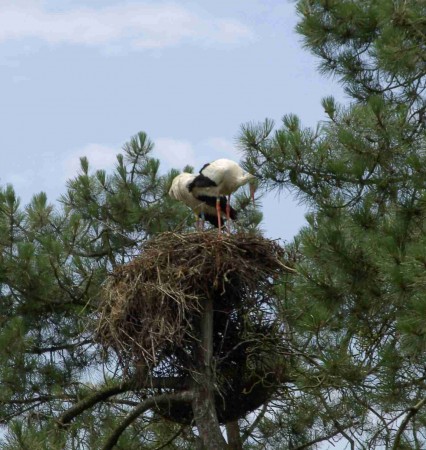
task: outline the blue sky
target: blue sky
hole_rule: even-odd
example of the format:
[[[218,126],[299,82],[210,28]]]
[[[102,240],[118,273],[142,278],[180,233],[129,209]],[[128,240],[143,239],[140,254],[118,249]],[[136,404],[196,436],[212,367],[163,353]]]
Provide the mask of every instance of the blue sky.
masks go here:
[[[173,167],[181,169],[188,163],[199,169],[204,163],[220,157],[240,160],[235,144],[241,123],[271,118],[278,122],[284,114],[296,113],[305,125],[314,126],[325,117],[319,101],[325,96],[334,95],[340,100],[344,99],[340,86],[332,80],[322,77],[316,70],[318,62],[301,46],[301,38],[293,32],[297,20],[294,3],[275,0],[239,0],[230,2],[194,1],[67,1],[0,1],[0,124],[0,184],[12,183],[25,204],[34,193],[45,190],[52,202],[64,192],[66,179],[77,174],[79,156],[87,155],[93,169],[102,168],[111,169],[123,144],[138,131],[145,131],[156,144],[154,155],[160,159],[164,170]],[[269,237],[290,239],[304,223],[304,210],[285,191],[279,196],[269,195],[263,200],[264,228]]]

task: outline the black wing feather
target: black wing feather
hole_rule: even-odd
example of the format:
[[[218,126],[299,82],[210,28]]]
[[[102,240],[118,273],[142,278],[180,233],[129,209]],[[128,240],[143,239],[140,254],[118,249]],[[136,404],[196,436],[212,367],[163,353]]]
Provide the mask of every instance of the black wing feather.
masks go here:
[[[216,207],[216,197],[209,196],[203,195],[201,195],[196,197],[197,199],[211,207]],[[221,196],[220,199],[220,206],[222,211],[226,211],[227,199],[225,196]],[[237,219],[237,212],[231,205],[230,210],[230,217],[233,221]],[[216,218],[216,224],[217,222],[217,216]],[[209,221],[209,222],[213,224],[213,223]]]
[[[204,166],[200,169],[199,173],[202,174],[203,170],[211,164],[209,163],[208,163],[204,164]]]
[[[191,193],[194,188],[214,187],[217,187],[217,185],[214,181],[207,177],[202,174],[201,174],[197,176],[196,176],[188,186],[188,189]]]

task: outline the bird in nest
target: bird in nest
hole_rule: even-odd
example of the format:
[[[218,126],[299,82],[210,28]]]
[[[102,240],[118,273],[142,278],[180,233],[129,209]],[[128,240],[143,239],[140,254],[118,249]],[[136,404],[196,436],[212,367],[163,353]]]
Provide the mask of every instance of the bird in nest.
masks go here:
[[[199,217],[202,225],[205,219],[220,230],[222,227],[222,221],[226,218],[229,224],[230,219],[235,220],[236,216],[236,211],[230,206],[230,197],[238,188],[248,183],[250,184],[250,193],[254,204],[255,183],[256,177],[244,171],[236,162],[226,159],[219,159],[203,166],[198,175],[183,173],[174,178],[169,194],[173,198],[181,201],[191,208],[197,216],[197,226]]]

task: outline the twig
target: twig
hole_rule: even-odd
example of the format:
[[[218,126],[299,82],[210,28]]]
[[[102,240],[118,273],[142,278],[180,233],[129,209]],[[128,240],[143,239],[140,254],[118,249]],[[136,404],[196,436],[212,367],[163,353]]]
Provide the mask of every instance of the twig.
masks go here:
[[[193,393],[188,391],[175,394],[164,394],[157,396],[151,397],[142,402],[128,414],[120,425],[114,429],[102,448],[102,450],[111,450],[116,444],[121,435],[126,429],[130,425],[142,414],[146,411],[156,406],[162,405],[174,401],[181,401],[190,402],[193,398]]]
[[[173,436],[164,443],[154,449],[155,450],[160,450],[164,448],[174,441],[183,431],[185,427],[185,425],[184,425],[179,428],[179,429]]]
[[[292,450],[301,450],[309,448],[313,445],[330,439],[341,433],[341,429],[336,429],[336,430],[328,434],[314,439],[306,443],[296,447],[292,448]],[[354,425],[354,423],[350,423],[352,424],[346,425],[342,428],[349,428]]]
[[[258,415],[251,425],[245,430],[241,438],[242,442],[244,443],[250,436],[259,423],[262,419],[266,413],[268,407],[268,403],[265,403],[262,408]]]
[[[408,413],[402,422],[399,428],[395,437],[395,440],[393,445],[392,450],[397,450],[399,447],[400,441],[403,433],[408,424],[412,417],[414,417],[425,403],[426,402],[426,398],[421,399],[416,405],[410,408],[408,408]]]
[[[77,416],[97,403],[105,400],[114,395],[130,390],[132,383],[128,382],[119,385],[108,387],[104,389],[98,391],[82,400],[66,411],[59,417],[57,421],[59,426],[65,426],[70,422]]]

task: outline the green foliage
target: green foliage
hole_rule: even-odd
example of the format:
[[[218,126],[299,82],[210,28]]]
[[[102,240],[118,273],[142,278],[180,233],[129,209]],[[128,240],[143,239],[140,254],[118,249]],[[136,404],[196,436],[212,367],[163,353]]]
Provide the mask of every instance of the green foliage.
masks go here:
[[[426,3],[418,0],[299,0],[296,7],[301,18],[298,27],[307,48],[320,59],[320,71],[338,77],[352,101],[348,106],[339,105],[331,96],[322,101],[326,119],[315,129],[305,128],[299,118],[288,113],[277,128],[271,120],[243,125],[240,138],[246,169],[258,175],[261,190],[289,189],[309,206],[306,225],[285,251],[297,266],[297,276],[285,276],[276,290],[281,299],[280,319],[288,337],[274,356],[286,361],[286,382],[256,418],[240,421],[245,448],[313,448],[322,442],[343,439],[351,448],[418,449],[426,447],[426,422],[426,229],[426,98]],[[75,416],[64,433],[54,423],[72,406],[115,386],[111,380],[123,375],[113,354],[100,355],[87,326],[95,316],[98,294],[107,273],[115,266],[129,261],[138,251],[140,243],[156,233],[168,230],[186,230],[194,220],[184,206],[166,196],[176,170],[161,176],[159,162],[150,156],[154,144],[141,132],[125,145],[112,174],[91,170],[90,162],[82,157],[80,173],[69,182],[58,209],[48,203],[44,193],[37,194],[24,209],[11,186],[0,189],[0,421],[8,426],[2,445],[4,449],[39,448],[98,448],[141,399],[129,389],[112,398],[108,396]],[[172,425],[148,413],[128,427],[118,440],[117,449],[156,448],[169,441],[165,448],[197,448],[197,439],[191,428]],[[243,226],[258,225],[260,217],[244,193],[237,198]]]
[[[297,28],[303,36],[306,47],[320,58],[322,72],[337,75],[344,84],[346,91],[355,99],[364,101],[373,95],[381,95],[397,104],[422,106],[421,87],[424,71],[424,51],[426,6],[423,1],[411,0],[406,1],[376,0],[357,1],[347,0],[302,0],[298,2],[297,9],[301,18]]]
[[[92,370],[95,374],[99,369],[99,359],[96,355],[87,324],[95,309],[100,287],[111,267],[130,258],[137,250],[139,244],[157,230],[175,228],[187,212],[177,204],[171,214],[166,206],[171,203],[166,197],[171,175],[159,175],[159,162],[149,156],[152,146],[145,134],[140,133],[125,146],[124,155],[119,157],[116,170],[111,176],[100,170],[92,175],[87,158],[81,158],[81,173],[68,183],[68,191],[62,198],[62,209],[48,203],[45,193],[36,194],[26,208],[22,209],[12,186],[0,190],[0,403],[0,416],[3,424],[17,418],[27,417],[29,425],[24,427],[20,421],[11,422],[9,448],[25,448],[31,444],[33,448],[54,448],[65,448],[53,440],[51,446],[40,425],[40,418],[54,417],[66,407],[65,401],[75,401],[78,395],[76,388]]]
[[[423,448],[425,444],[424,409],[410,409],[426,398],[425,371],[426,329],[425,325],[426,165],[425,86],[426,6],[424,2],[383,0],[369,1],[300,0],[297,6],[301,19],[297,29],[304,37],[306,47],[320,58],[322,71],[338,76],[353,102],[344,108],[329,96],[322,103],[327,119],[314,130],[303,127],[297,117],[288,114],[276,130],[269,119],[260,124],[243,125],[240,140],[248,166],[257,173],[267,189],[289,189],[310,207],[306,225],[296,238],[293,246],[299,256],[298,276],[282,288],[283,318],[289,331],[289,346],[294,355],[293,362],[295,389],[282,394],[280,407],[294,401],[286,414],[293,416],[300,414],[307,394],[316,405],[315,421],[321,416],[323,428],[300,422],[308,442],[316,443],[331,437],[341,437],[358,448]],[[283,441],[290,445],[290,433]]]
[[[173,179],[179,172],[175,170],[161,175],[159,161],[150,156],[154,145],[142,131],[125,144],[112,173],[101,170],[93,171],[87,158],[82,157],[80,172],[67,183],[67,190],[56,207],[49,203],[45,193],[36,194],[23,209],[11,185],[0,189],[0,422],[4,427],[0,447],[7,449],[100,449],[113,429],[120,425],[126,416],[140,400],[140,395],[128,391],[113,402],[104,401],[80,413],[63,432],[58,426],[57,419],[74,404],[114,384],[111,380],[124,377],[115,355],[102,353],[93,339],[93,323],[96,318],[99,294],[106,277],[116,265],[126,263],[138,254],[141,243],[156,233],[173,230],[187,231],[194,226],[193,214],[186,206],[171,199],[167,194]],[[121,436],[116,448],[125,449],[156,448],[169,440],[168,449],[191,449],[196,439],[190,427],[179,427],[148,415],[128,428]],[[243,195],[240,200],[241,206],[247,206]]]
[[[16,420],[10,423],[9,432],[2,447],[5,450],[56,450],[61,448],[65,448],[66,442],[64,434],[61,436],[58,432],[53,429],[40,429],[31,425],[27,426],[22,422]]]

